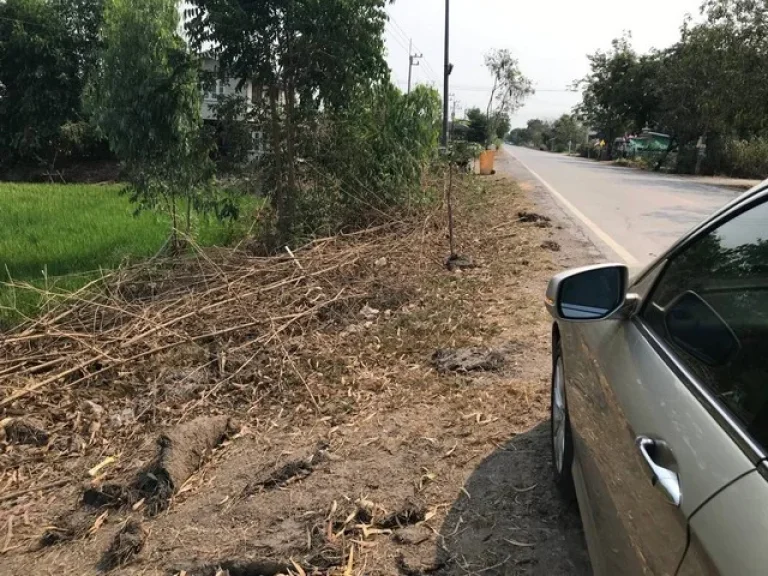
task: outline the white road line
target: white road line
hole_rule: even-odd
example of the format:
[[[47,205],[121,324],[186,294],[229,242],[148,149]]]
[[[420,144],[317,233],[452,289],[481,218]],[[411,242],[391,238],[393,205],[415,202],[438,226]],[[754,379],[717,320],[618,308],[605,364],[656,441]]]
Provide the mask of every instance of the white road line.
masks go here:
[[[637,259],[599,227],[538,174],[527,165],[516,155],[512,154],[518,162],[536,178],[560,203],[578,219],[594,234],[610,248],[630,267],[639,267],[642,263]]]

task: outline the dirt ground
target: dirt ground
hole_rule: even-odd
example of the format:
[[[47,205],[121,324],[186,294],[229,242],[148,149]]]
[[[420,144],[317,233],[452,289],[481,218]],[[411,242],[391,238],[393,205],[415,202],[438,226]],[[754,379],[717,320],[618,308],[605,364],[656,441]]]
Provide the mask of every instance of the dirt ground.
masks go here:
[[[355,300],[353,312],[294,336],[284,360],[297,376],[271,387],[258,387],[271,373],[250,372],[232,393],[247,394],[248,402],[222,401],[208,409],[201,401],[213,393],[201,382],[195,410],[179,409],[178,423],[217,413],[222,430],[171,431],[160,438],[165,457],[153,460],[155,438],[169,428],[163,419],[148,421],[130,433],[110,435],[106,422],[76,449],[59,445],[70,425],[57,427],[59,440],[20,448],[6,436],[0,454],[0,573],[14,576],[87,574],[108,571],[116,575],[163,574],[253,576],[282,574],[397,575],[588,575],[589,565],[577,510],[562,503],[550,479],[549,421],[550,321],[541,302],[548,278],[562,268],[594,261],[600,257],[586,240],[572,232],[570,222],[508,156],[498,160],[500,175],[459,181],[456,202],[458,252],[473,264],[455,273],[444,269],[447,242],[441,223],[426,221],[421,244],[408,240],[410,250],[357,252],[379,276],[367,300]],[[153,509],[151,498],[121,496],[104,501],[108,484],[129,478],[144,465],[144,478],[158,483],[189,466],[192,476],[172,483],[171,498]],[[432,353],[458,347],[493,349],[496,360],[488,371],[459,373],[436,370]],[[0,415],[0,420],[26,412],[51,427],[44,393],[27,395]],[[77,406],[87,403],[94,386],[78,393]],[[411,282],[406,290],[393,290],[401,276]],[[181,460],[170,451],[189,449]],[[7,396],[14,389],[0,381]],[[500,173],[519,176],[518,183]]]

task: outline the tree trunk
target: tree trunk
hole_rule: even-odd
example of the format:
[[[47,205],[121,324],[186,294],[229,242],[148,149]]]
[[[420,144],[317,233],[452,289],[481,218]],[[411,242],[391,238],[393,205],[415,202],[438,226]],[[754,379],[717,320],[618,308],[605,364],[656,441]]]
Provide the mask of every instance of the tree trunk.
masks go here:
[[[277,213],[278,221],[278,232],[280,243],[286,239],[283,236],[283,209],[284,199],[283,176],[281,132],[278,104],[279,89],[276,82],[269,89],[270,110],[271,122],[271,136],[274,171],[274,183],[275,189],[273,197],[273,207]]]
[[[185,233],[188,237],[190,235],[191,225],[191,214],[192,200],[188,195],[186,199],[187,200],[186,215],[186,228]]]
[[[660,158],[654,168],[653,172],[659,172],[661,168],[666,161],[670,153],[674,150],[677,145],[677,137],[673,136],[670,140],[667,149]]]
[[[284,191],[283,215],[281,231],[285,240],[289,239],[294,227],[295,212],[296,178],[295,137],[295,126],[294,122],[295,108],[295,89],[290,78],[285,85],[285,97],[286,101],[285,116],[286,140],[286,157],[285,161],[287,176],[287,186]]]

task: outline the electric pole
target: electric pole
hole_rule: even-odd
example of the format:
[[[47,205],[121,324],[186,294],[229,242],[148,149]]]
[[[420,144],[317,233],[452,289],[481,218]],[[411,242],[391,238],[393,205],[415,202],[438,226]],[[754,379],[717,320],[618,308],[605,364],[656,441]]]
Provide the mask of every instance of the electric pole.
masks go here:
[[[450,28],[449,5],[450,0],[446,0],[445,5],[445,39],[444,62],[444,80],[443,103],[443,123],[441,143],[443,147],[447,149],[448,143],[449,105],[449,90],[450,86],[449,79],[453,67],[450,63]]]
[[[412,47],[413,45],[412,40],[409,43],[409,62],[408,85],[408,94],[411,90],[412,78],[412,68],[415,66],[419,66],[419,59],[424,56],[421,54],[413,54],[413,50]]]

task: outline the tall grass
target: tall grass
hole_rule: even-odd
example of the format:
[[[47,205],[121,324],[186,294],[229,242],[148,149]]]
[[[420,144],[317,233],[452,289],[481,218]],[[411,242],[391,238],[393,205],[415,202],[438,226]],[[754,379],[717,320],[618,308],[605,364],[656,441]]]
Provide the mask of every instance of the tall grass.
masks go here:
[[[152,212],[135,213],[135,207],[121,193],[122,185],[0,184],[0,279],[27,282],[38,287],[68,291],[82,286],[94,277],[97,270],[114,268],[127,260],[135,261],[152,256],[162,247],[169,235],[169,220],[165,215]],[[36,313],[42,301],[37,293],[10,288],[0,284],[0,327],[7,326]],[[247,219],[235,224],[225,224],[198,219],[196,223],[196,240],[203,245],[224,245],[240,237],[248,229],[247,216],[252,213],[256,200],[244,201],[242,210]]]

